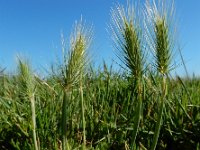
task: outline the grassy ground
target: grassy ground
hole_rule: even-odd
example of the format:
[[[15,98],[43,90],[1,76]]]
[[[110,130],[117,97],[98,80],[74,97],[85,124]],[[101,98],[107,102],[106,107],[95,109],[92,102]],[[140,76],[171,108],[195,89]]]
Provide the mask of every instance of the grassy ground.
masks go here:
[[[86,145],[88,149],[127,149],[131,143],[136,106],[137,101],[131,86],[130,76],[126,73],[121,74],[114,72],[105,67],[103,71],[99,71],[89,70],[83,80],[83,84],[85,119]],[[163,149],[172,147],[174,149],[195,149],[199,146],[200,132],[200,98],[199,94],[200,84],[200,80],[196,78],[188,79],[175,78],[167,80],[168,88],[168,93],[163,115],[163,121],[158,142],[157,149]],[[0,77],[1,86],[0,95],[1,93],[0,104],[1,109],[0,122],[0,141],[1,149],[31,149],[34,147],[31,102],[25,94],[25,84],[21,79],[21,75],[8,76],[4,74]],[[61,115],[63,94],[62,87],[58,84],[59,76],[51,76],[45,79],[34,76],[32,82],[34,89],[36,124],[36,128],[37,142],[40,149],[61,149]],[[155,76],[149,75],[144,82],[144,89],[141,122],[140,121],[136,142],[137,148],[148,149],[151,145],[157,120],[157,112],[161,97],[159,94],[160,89],[159,84],[159,79]],[[83,131],[81,111],[81,98],[78,89],[80,88],[75,86],[71,92],[67,108],[67,137],[70,149],[79,149],[83,141]]]

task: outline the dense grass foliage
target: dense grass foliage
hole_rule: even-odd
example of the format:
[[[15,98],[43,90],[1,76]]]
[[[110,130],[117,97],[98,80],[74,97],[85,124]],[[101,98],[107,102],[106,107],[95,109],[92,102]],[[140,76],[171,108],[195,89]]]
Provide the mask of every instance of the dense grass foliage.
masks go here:
[[[12,75],[4,71],[0,71],[0,149],[4,150],[21,149],[33,149],[37,150],[54,149],[65,150],[88,149],[102,150],[106,149],[115,150],[157,149],[158,150],[165,149],[198,150],[200,146],[200,79],[193,77],[191,78],[171,77],[170,73],[173,49],[173,38],[171,38],[171,28],[164,11],[160,13],[156,8],[154,3],[153,8],[148,5],[146,12],[148,20],[145,24],[147,28],[142,28],[135,18],[134,10],[131,6],[126,9],[121,6],[117,6],[112,12],[112,24],[111,28],[115,47],[118,51],[117,55],[124,64],[124,69],[117,71],[113,69],[104,62],[103,68],[99,69],[91,67],[88,57],[88,49],[92,38],[90,29],[84,27],[82,22],[76,24],[75,28],[71,36],[70,46],[66,46],[65,40],[62,38],[63,54],[63,59],[59,65],[54,65],[52,71],[46,77],[42,78],[35,73],[28,62],[18,58],[17,72]],[[153,52],[154,60],[146,60],[146,55],[148,50]],[[152,68],[147,66],[155,66]]]
[[[98,71],[90,70],[83,79],[83,85],[85,116],[86,145],[88,149],[128,149],[132,139],[132,132],[134,123],[134,119],[137,103],[135,95],[132,89],[132,82],[128,73],[117,73],[109,69],[105,66],[103,71]],[[200,80],[196,78],[189,79],[173,78],[167,80],[168,90],[168,94],[163,113],[163,125],[161,128],[157,149],[163,149],[171,147],[175,149],[195,149],[199,146],[200,132],[200,98],[199,94],[200,84]],[[24,91],[26,87],[22,81],[22,76],[19,71],[19,74],[10,76],[2,73],[0,80],[1,86],[0,94],[1,92],[0,103],[1,110],[0,121],[0,141],[1,149],[31,149],[34,147],[33,132],[34,127],[32,123],[31,102]],[[58,82],[59,76],[51,76],[45,79],[41,79],[32,73],[35,99],[36,127],[37,142],[40,149],[61,149],[62,142],[61,141],[61,115],[63,95],[62,88]],[[159,85],[160,79],[156,76],[149,73],[144,82],[145,93],[143,93],[143,110],[136,140],[136,148],[148,149],[151,145],[157,120],[157,112],[161,97],[158,93],[161,90]],[[79,149],[83,141],[83,131],[81,110],[80,95],[77,87],[71,90],[70,99],[67,108],[67,138],[71,149]]]

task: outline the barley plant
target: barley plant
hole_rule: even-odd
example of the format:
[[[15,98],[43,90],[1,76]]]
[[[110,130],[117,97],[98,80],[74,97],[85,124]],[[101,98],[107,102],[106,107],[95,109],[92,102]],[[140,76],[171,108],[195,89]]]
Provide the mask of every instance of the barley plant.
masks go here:
[[[148,2],[146,4],[147,17],[149,22],[149,25],[147,22],[146,29],[148,38],[147,38],[150,47],[154,54],[153,53],[155,60],[155,64],[157,71],[161,76],[162,79],[160,97],[160,104],[159,108],[158,117],[155,130],[154,137],[151,149],[154,150],[156,147],[157,142],[159,137],[162,120],[163,110],[165,106],[165,103],[167,95],[167,84],[166,82],[168,74],[169,74],[172,56],[173,42],[173,35],[174,29],[171,25],[173,18],[173,5],[167,6],[171,8],[170,9],[166,9],[165,2],[163,1],[157,4],[156,5],[156,1],[153,0],[153,6],[150,6]]]
[[[30,102],[31,106],[32,124],[32,128],[33,136],[34,146],[35,150],[39,150],[38,145],[36,133],[36,121],[35,104],[35,88],[36,88],[34,84],[34,78],[31,71],[29,66],[28,66],[27,62],[24,62],[19,59],[18,62],[19,63],[18,66],[19,67],[18,72],[19,70],[18,76],[19,80],[20,90],[22,97],[23,98],[28,99]]]
[[[140,31],[139,23],[137,21],[136,15],[134,9],[130,6],[126,9],[122,6],[117,6],[112,12],[112,21],[113,21],[111,29],[112,29],[113,36],[115,47],[118,51],[119,51],[117,56],[118,56],[121,61],[127,66],[131,73],[132,78],[133,78],[132,88],[135,98],[136,96],[135,101],[137,101],[137,106],[135,111],[135,115],[132,117],[135,117],[134,122],[133,132],[132,143],[131,149],[133,149],[138,130],[141,116],[142,112],[142,104],[143,84],[142,86],[143,67],[144,63],[142,49],[141,45],[142,39]]]
[[[111,23],[110,27],[112,42],[116,54],[120,61],[116,60],[113,64],[109,64],[105,61],[98,66],[94,66],[95,58],[90,58],[90,53],[92,37],[92,28],[83,21],[76,22],[69,38],[62,34],[61,43],[62,47],[61,52],[61,58],[52,63],[48,73],[44,76],[40,76],[27,59],[18,58],[16,70],[10,71],[6,68],[0,66],[0,149],[5,150],[30,150],[34,149],[39,150],[77,150],[81,149],[88,150],[145,150],[150,149],[154,150],[173,149],[199,150],[200,146],[200,81],[199,77],[194,76],[186,77],[181,77],[177,75],[171,74],[171,70],[176,68],[173,63],[176,47],[174,19],[174,3],[172,2],[150,0],[140,5],[133,4],[129,1],[127,6],[117,5],[111,9]]]
[[[64,58],[63,59],[63,65],[61,69],[61,77],[62,75],[61,82],[61,86],[63,87],[63,91],[64,95],[63,94],[62,115],[62,148],[65,149],[70,149],[68,144],[67,137],[67,111],[71,95],[71,91],[75,86],[79,85],[79,89],[81,97],[81,108],[82,118],[83,138],[83,146],[87,145],[86,144],[85,122],[85,118],[84,113],[85,109],[83,95],[83,76],[85,75],[84,71],[86,63],[87,63],[88,59],[86,56],[87,55],[87,51],[86,51],[89,47],[91,36],[90,29],[85,28],[82,22],[82,20],[80,23],[76,23],[74,30],[72,33],[70,41],[69,51],[66,52],[66,44],[64,39],[62,39],[63,53]]]

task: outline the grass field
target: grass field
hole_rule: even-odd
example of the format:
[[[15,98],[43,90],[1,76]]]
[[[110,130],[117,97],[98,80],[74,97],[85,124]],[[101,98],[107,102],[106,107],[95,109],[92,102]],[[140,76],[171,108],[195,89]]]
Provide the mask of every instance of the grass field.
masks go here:
[[[113,44],[117,51],[117,55],[124,65],[120,71],[117,71],[107,64],[103,63],[100,68],[96,68],[92,67],[88,52],[92,38],[92,30],[85,27],[83,21],[77,22],[71,36],[70,46],[66,46],[65,38],[62,39],[63,53],[62,63],[53,65],[51,71],[46,77],[43,78],[35,74],[27,60],[20,58],[18,60],[17,72],[12,75],[1,70],[0,83],[0,149],[4,150],[21,149],[33,149],[37,150],[54,149],[61,149],[74,150],[78,149],[113,150],[155,149],[160,150],[165,149],[198,150],[200,146],[200,79],[196,77],[188,77],[182,78],[178,76],[171,76],[170,72],[173,67],[173,53],[176,47],[174,41],[173,35],[174,27],[168,19],[173,17],[171,15],[172,10],[165,9],[157,10],[155,5],[146,4],[144,21],[145,20],[144,26],[142,28],[134,8],[130,7],[125,8],[119,5],[112,9],[111,22],[110,30],[113,36]],[[148,61],[147,57],[153,58]]]

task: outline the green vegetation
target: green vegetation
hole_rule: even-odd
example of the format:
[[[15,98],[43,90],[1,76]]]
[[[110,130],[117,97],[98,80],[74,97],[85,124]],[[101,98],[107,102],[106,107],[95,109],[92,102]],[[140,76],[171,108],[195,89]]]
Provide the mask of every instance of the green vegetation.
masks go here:
[[[62,40],[63,56],[62,63],[58,65],[54,65],[50,74],[44,78],[37,76],[32,70],[30,65],[27,60],[18,59],[18,64],[17,73],[11,75],[2,70],[0,76],[0,107],[1,111],[0,118],[0,149],[4,150],[17,149],[33,149],[38,150],[53,149],[74,150],[79,149],[112,150],[161,149],[194,149],[198,150],[200,147],[200,79],[195,77],[191,78],[171,77],[169,72],[172,68],[172,56],[175,49],[173,34],[173,27],[169,18],[174,13],[165,9],[157,10],[156,3],[153,3],[152,7],[147,2],[144,18],[144,28],[141,24],[141,20],[138,17],[137,10],[130,5],[126,8],[119,5],[112,9],[112,19],[111,30],[113,37],[114,47],[116,48],[118,57],[124,64],[124,71],[116,71],[104,63],[102,69],[92,68],[88,56],[88,49],[90,45],[92,37],[92,32],[90,28],[86,28],[82,21],[76,24],[72,33],[68,47],[64,38]],[[145,58],[150,57],[151,53],[154,59],[150,60]],[[148,66],[156,66],[151,68]]]

